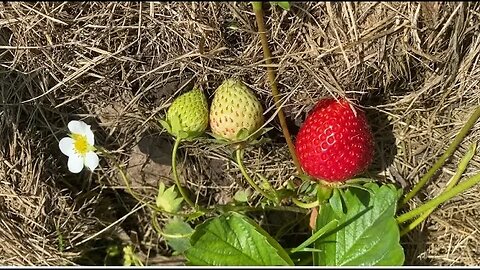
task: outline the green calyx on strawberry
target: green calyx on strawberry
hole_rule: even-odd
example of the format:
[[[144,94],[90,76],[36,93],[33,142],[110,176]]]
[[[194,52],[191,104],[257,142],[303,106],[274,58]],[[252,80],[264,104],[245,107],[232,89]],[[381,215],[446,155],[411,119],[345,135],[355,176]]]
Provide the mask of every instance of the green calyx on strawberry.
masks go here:
[[[242,82],[236,79],[227,79],[217,88],[211,105],[209,118],[212,134],[217,140],[229,142],[239,142],[247,140],[251,140],[265,133],[267,129],[260,129],[264,122],[263,111],[262,105],[249,88]]]
[[[192,139],[204,133],[208,125],[208,106],[206,98],[204,94],[200,89],[195,87],[194,89],[181,95],[173,101],[167,112],[166,119],[159,121],[162,125],[169,133],[178,138],[183,139]]]
[[[365,171],[372,161],[374,152],[373,137],[364,112],[350,104],[347,100],[343,99],[336,100],[332,98],[329,98],[320,100],[309,114],[298,132],[296,139],[295,146],[299,161],[305,173],[318,180],[323,180],[329,182],[342,182],[351,178]]]

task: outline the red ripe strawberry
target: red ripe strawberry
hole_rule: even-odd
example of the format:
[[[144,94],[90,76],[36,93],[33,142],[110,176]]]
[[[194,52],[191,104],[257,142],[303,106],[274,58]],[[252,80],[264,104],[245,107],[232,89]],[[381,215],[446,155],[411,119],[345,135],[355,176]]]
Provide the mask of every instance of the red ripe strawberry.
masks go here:
[[[343,99],[336,100],[332,98],[320,100],[309,114],[297,135],[295,146],[300,163],[305,172],[312,177],[330,182],[340,182],[351,178],[367,169],[373,158],[373,137],[367,122],[364,112],[356,108],[354,112],[347,100]]]

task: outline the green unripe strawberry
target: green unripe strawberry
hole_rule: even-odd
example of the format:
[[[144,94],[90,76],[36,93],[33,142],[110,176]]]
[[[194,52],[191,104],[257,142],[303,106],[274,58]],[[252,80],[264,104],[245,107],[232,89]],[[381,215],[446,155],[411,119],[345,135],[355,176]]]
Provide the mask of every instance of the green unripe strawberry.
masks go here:
[[[250,89],[243,83],[239,80],[233,79],[228,79],[221,84],[217,89],[213,98],[210,113],[210,127],[214,135],[231,141],[239,141],[250,135],[263,125],[264,121],[262,105]]]
[[[206,129],[208,125],[208,106],[206,98],[203,92],[197,88],[194,89],[181,95],[177,98],[176,98],[167,111],[166,121],[161,121],[162,125],[173,135],[176,137],[185,138],[190,138],[195,137],[203,133]]]

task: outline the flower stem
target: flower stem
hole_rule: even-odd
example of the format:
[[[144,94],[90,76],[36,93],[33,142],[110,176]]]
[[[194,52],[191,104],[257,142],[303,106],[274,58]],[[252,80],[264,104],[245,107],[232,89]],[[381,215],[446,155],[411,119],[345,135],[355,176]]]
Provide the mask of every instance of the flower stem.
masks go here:
[[[127,190],[136,200],[147,206],[151,210],[156,212],[160,212],[164,214],[178,216],[187,217],[188,215],[189,214],[177,213],[173,213],[165,211],[147,202],[146,202],[137,195],[131,188],[128,181],[126,174],[122,168],[119,167],[121,166],[116,165],[117,169],[118,168]]]
[[[107,150],[102,147],[98,147],[97,145],[96,150],[97,150],[101,153],[107,157],[114,163],[114,167],[116,167],[119,171],[122,179],[128,192],[129,193],[138,201],[150,208],[154,209],[155,207],[150,204],[149,203],[144,201],[136,194],[132,190],[127,178],[126,173],[120,166],[114,157],[110,154],[108,150]]]
[[[196,209],[197,208],[196,206],[190,199],[181,185],[178,175],[178,174],[176,166],[176,157],[178,149],[179,146],[182,140],[181,138],[176,138],[172,152],[172,159],[171,161],[173,174],[175,183],[181,195],[186,202],[192,207]]]
[[[460,193],[468,189],[476,184],[480,182],[480,173],[479,173],[462,182],[453,188],[449,190],[444,192],[435,198],[420,206],[396,218],[398,224],[401,224],[411,219],[412,219],[430,209],[436,207],[442,203],[450,199]]]
[[[446,192],[453,188],[457,184],[467,167],[469,162],[473,157],[475,153],[476,147],[476,143],[472,143],[467,152],[460,162],[456,172],[445,189],[442,193]],[[411,223],[404,228],[401,232],[401,236],[405,235],[412,230],[422,222],[434,211],[436,207],[432,207],[432,208],[425,212],[419,217]]]
[[[401,207],[405,204],[418,193],[418,192],[428,181],[453,153],[457,147],[461,142],[473,126],[480,116],[480,105],[470,117],[466,123],[462,128],[445,152],[420,180],[412,189],[409,193],[406,194],[400,205]]]
[[[235,150],[236,156],[236,160],[239,167],[243,176],[244,176],[247,181],[254,189],[265,197],[272,201],[276,202],[277,200],[273,197],[268,194],[255,183],[255,182],[247,173],[242,160],[243,158],[243,149],[239,148]]]
[[[275,72],[272,66],[271,53],[268,44],[268,40],[266,35],[266,31],[263,16],[264,18],[264,13],[262,7],[262,2],[252,2],[253,10],[255,14],[258,30],[260,37],[263,51],[264,55],[264,59],[267,65],[267,70],[268,76],[272,91],[273,98],[276,106],[278,110],[278,116],[282,130],[284,136],[288,146],[292,159],[297,170],[300,174],[303,172],[295,152],[295,148],[289,131],[287,125],[284,113],[281,107],[278,88],[275,80],[276,76]]]

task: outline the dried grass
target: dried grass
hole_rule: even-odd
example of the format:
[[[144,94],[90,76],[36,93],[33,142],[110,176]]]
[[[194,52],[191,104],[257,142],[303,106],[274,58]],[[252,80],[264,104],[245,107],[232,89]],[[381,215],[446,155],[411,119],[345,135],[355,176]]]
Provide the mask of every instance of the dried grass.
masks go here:
[[[233,76],[242,78],[260,97],[270,117],[274,111],[253,14],[247,3],[72,2],[0,3],[1,124],[0,201],[0,265],[72,265],[84,246],[78,245],[130,213],[129,222],[119,222],[111,230],[126,235],[126,240],[141,246],[143,253],[169,256],[164,243],[152,232],[146,210],[131,213],[135,203],[128,203],[116,170],[111,161],[102,159],[101,169],[91,175],[72,176],[65,169],[65,160],[56,147],[69,120],[82,119],[96,127],[98,144],[115,152],[122,165],[132,164],[133,153],[147,155],[138,144],[146,137],[165,139],[155,119],[162,116],[174,97],[197,82],[210,96],[223,79]],[[265,4],[271,49],[277,63],[279,89],[287,100],[285,109],[293,135],[317,99],[328,95],[343,96],[358,101],[369,112],[377,143],[377,157],[371,175],[385,181],[411,186],[447,147],[475,106],[480,104],[478,63],[480,49],[479,26],[480,7],[478,3],[432,2],[353,2],[347,3],[297,2],[289,13]],[[407,254],[407,265],[479,265],[478,186],[436,210],[423,226],[403,239]],[[244,184],[236,167],[229,163],[230,153],[224,148],[202,141],[182,146],[183,172],[193,193],[204,203],[226,202]],[[270,123],[276,128],[270,132],[271,143],[247,151],[246,165],[267,175],[279,185],[295,171],[276,120]],[[444,169],[420,196],[433,197],[451,176],[457,163],[470,144],[480,136],[478,123]],[[130,174],[136,191],[149,200],[155,195],[156,180],[140,181],[146,167]],[[478,154],[472,161],[467,174],[479,173],[480,164]],[[156,172],[158,179],[169,181],[170,177],[164,168]],[[122,206],[106,218],[109,204]],[[64,252],[58,249],[60,234],[64,240]],[[155,260],[155,264],[169,263],[167,259]]]

